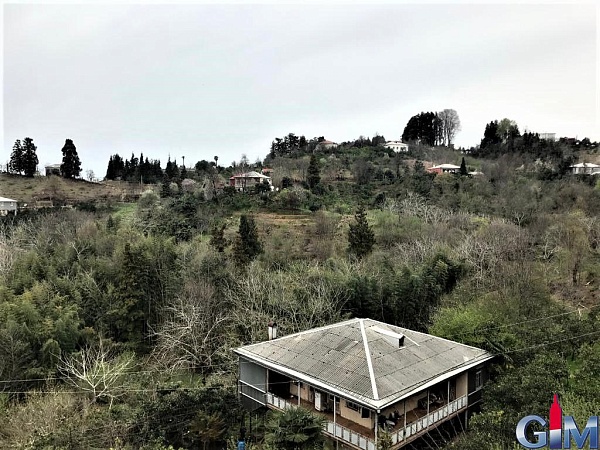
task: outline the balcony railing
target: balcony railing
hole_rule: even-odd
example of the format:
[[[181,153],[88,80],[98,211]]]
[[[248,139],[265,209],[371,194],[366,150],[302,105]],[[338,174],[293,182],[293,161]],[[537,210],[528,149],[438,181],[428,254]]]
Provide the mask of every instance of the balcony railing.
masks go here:
[[[446,405],[443,406],[423,417],[406,425],[406,427],[397,431],[392,434],[392,443],[395,445],[429,427],[443,420],[447,417],[455,413],[461,409],[467,406],[467,396],[462,396]]]
[[[394,432],[391,436],[393,445],[395,445],[415,435],[450,416],[467,406],[467,396],[463,396],[443,406],[423,417],[406,425],[406,427]],[[324,425],[323,429],[325,433],[342,441],[364,450],[375,450],[376,444],[374,440],[348,428],[328,420]],[[283,410],[297,407],[297,403],[290,402],[271,393],[266,393],[267,404],[271,405],[278,409]]]

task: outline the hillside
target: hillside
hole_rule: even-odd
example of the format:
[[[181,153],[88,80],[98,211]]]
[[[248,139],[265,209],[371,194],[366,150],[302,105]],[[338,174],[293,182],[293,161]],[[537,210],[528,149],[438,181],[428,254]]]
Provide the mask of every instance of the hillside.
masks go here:
[[[210,176],[227,177],[234,169],[208,167],[191,175],[198,182],[182,193],[175,183],[152,186],[134,201],[116,208],[114,199],[137,198],[142,187],[116,182],[96,184],[55,179],[2,178],[3,195],[33,199],[56,195],[81,202],[97,201],[105,205],[94,213],[73,209],[34,212],[21,218],[4,217],[0,229],[0,363],[0,415],[0,448],[17,448],[33,441],[39,448],[199,448],[231,448],[243,425],[256,450],[266,450],[269,416],[245,413],[237,399],[238,362],[230,349],[266,339],[266,324],[275,319],[281,336],[355,317],[369,318],[478,347],[496,356],[490,371],[493,378],[483,391],[484,411],[469,420],[469,433],[457,436],[457,430],[447,430],[430,440],[415,442],[414,447],[470,450],[512,448],[515,423],[526,414],[546,414],[553,392],[560,392],[563,409],[573,411],[579,423],[600,407],[596,375],[600,370],[600,220],[600,191],[593,176],[569,174],[567,161],[595,156],[561,147],[540,163],[537,155],[510,152],[480,158],[447,148],[417,147],[408,154],[397,154],[378,147],[355,147],[349,143],[333,150],[268,157],[262,164],[273,169],[274,190],[251,186],[245,193],[226,186],[213,197]],[[451,163],[459,166],[463,157],[469,169],[484,173],[476,176],[426,172],[430,164]],[[81,375],[83,368],[115,371],[104,390],[90,388],[95,380]],[[360,206],[367,210],[362,234],[356,232],[362,216]],[[47,420],[51,412],[60,412],[61,421]],[[213,423],[215,434],[200,433]]]
[[[59,205],[86,202],[122,201],[128,198],[137,198],[143,189],[138,185],[122,182],[102,182],[98,183],[85,181],[80,179],[76,180],[65,179],[57,176],[45,177],[41,176],[30,178],[22,176],[0,173],[0,196],[14,199],[32,206],[38,201],[46,202],[51,201]]]

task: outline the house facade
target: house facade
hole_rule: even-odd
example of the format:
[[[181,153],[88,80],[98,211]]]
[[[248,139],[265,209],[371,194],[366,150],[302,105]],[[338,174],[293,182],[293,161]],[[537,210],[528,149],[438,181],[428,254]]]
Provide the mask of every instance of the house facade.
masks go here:
[[[6,215],[12,212],[15,216],[16,215],[18,210],[18,201],[16,200],[11,199],[3,197],[0,197],[0,215]]]
[[[600,174],[600,165],[595,164],[591,163],[587,163],[583,162],[570,166],[572,174],[586,174],[593,175]]]
[[[317,149],[322,151],[324,150],[328,150],[333,149],[338,147],[338,144],[332,141],[326,140],[322,140],[324,141],[320,141],[317,145]]]
[[[61,176],[61,164],[53,164],[49,165],[45,165],[45,174],[46,176],[55,175]]]
[[[440,165],[434,166],[427,169],[426,168],[427,172],[440,174],[443,173],[459,173],[460,171],[460,166],[458,166],[451,164],[442,164]]]
[[[245,191],[246,189],[253,188],[257,185],[266,182],[272,187],[271,177],[267,176],[259,173],[255,171],[244,173],[236,175],[230,177],[230,186],[235,187],[236,190]]]
[[[403,153],[407,153],[409,149],[408,148],[408,144],[406,144],[400,141],[389,141],[385,143],[385,147],[389,149],[391,149],[397,152]]]
[[[234,349],[239,357],[239,394],[242,402],[250,411],[263,407],[279,410],[303,406],[325,417],[323,433],[343,448],[369,450],[375,450],[378,434],[385,430],[390,433],[394,449],[402,448],[443,423],[453,419],[467,420],[468,413],[482,400],[480,390],[487,376],[486,365],[494,356],[483,350],[440,338],[368,319],[353,319],[344,322]]]

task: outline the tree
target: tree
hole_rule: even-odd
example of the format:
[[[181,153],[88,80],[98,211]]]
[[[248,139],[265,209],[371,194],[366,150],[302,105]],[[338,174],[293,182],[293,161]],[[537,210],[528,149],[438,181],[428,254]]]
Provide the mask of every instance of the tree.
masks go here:
[[[316,154],[313,153],[310,158],[309,165],[307,169],[307,182],[310,188],[313,189],[320,183],[320,172],[318,160]]]
[[[273,412],[269,420],[266,425],[266,430],[265,439],[268,444],[279,450],[311,450],[322,449],[324,438],[322,434],[322,429],[325,419],[324,417],[318,416],[307,410],[301,407],[291,408],[281,412]]]
[[[223,331],[229,321],[229,308],[215,290],[211,284],[204,282],[187,281],[181,294],[162,309],[163,320],[153,335],[157,341],[153,351],[153,356],[162,366],[171,370],[182,368],[195,369],[204,373],[209,372],[214,360],[228,353],[223,346]]]
[[[234,243],[233,252],[234,250],[234,257],[238,265],[242,266],[247,264],[256,258],[263,250],[260,242],[258,236],[257,228],[254,219],[243,214],[240,219],[240,223],[237,237]]]
[[[457,112],[453,109],[446,109],[436,114],[440,120],[444,145],[451,146],[454,138],[456,134],[461,128],[460,120]]]
[[[371,252],[375,242],[375,236],[373,231],[366,218],[366,212],[363,206],[360,206],[355,215],[355,223],[350,225],[348,236],[349,246],[348,251],[359,259],[365,256]]]
[[[86,179],[89,181],[94,181],[95,177],[95,174],[93,170],[89,169],[86,172]]]
[[[26,137],[23,144],[23,162],[22,169],[26,177],[33,177],[37,169],[38,162],[38,158],[36,153],[37,147],[33,144],[33,139]]]
[[[504,143],[515,138],[521,136],[516,122],[507,118],[503,118],[498,124],[497,131],[497,135],[500,140]]]
[[[480,144],[480,149],[484,149],[489,146],[497,144],[501,142],[498,132],[498,120],[492,121],[488,124],[487,124],[484,132],[484,136]]]
[[[442,131],[443,125],[441,120],[436,113],[430,112],[425,113],[421,111],[421,113],[412,117],[407,124],[402,135],[402,141],[407,142],[414,141],[419,142],[425,145],[436,145],[441,143]]]
[[[66,139],[65,144],[62,149],[63,159],[60,168],[61,173],[63,177],[68,178],[74,178],[79,176],[81,171],[81,163],[77,153],[75,145],[71,139]]]
[[[8,166],[8,170],[13,173],[21,174],[24,169],[24,150],[20,140],[18,138],[15,142]]]
[[[217,412],[211,414],[200,410],[191,424],[191,431],[199,437],[199,439],[203,444],[203,450],[206,450],[209,443],[217,441],[223,437],[227,430],[226,424],[221,414]]]
[[[103,398],[109,398],[111,407],[114,400],[127,392],[123,390],[124,376],[133,366],[135,359],[133,353],[126,353],[116,356],[101,338],[95,346],[85,348],[76,354],[68,357],[61,357],[60,370],[65,376],[67,382],[86,392],[90,393],[93,402]]]
[[[459,172],[461,176],[466,176],[468,175],[468,171],[466,165],[465,159],[463,156],[461,163]]]
[[[227,225],[223,224],[220,226],[214,226],[211,233],[210,245],[214,247],[218,252],[223,253],[228,243],[224,236],[224,231]]]

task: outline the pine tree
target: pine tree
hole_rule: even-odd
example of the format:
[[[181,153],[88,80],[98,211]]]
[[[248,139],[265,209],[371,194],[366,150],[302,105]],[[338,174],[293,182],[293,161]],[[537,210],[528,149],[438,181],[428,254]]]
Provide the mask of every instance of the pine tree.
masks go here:
[[[468,171],[466,165],[466,163],[464,157],[463,157],[461,162],[460,169],[460,175],[462,176],[466,176],[468,175]]]
[[[62,149],[63,158],[62,163],[60,169],[62,176],[66,178],[74,178],[79,176],[81,171],[81,163],[77,153],[75,145],[71,139],[66,139],[65,145]]]
[[[310,188],[313,189],[320,183],[320,171],[318,161],[316,156],[317,155],[313,153],[310,158],[310,162],[307,171],[307,182]]]
[[[8,170],[13,173],[21,174],[23,171],[23,164],[24,152],[23,147],[20,140],[17,138],[13,147],[13,151],[10,158]]]
[[[348,236],[349,245],[348,252],[360,259],[371,252],[375,242],[374,232],[368,223],[365,210],[363,206],[360,206],[355,215],[355,223],[350,225]]]
[[[26,177],[33,177],[37,169],[37,166],[39,162],[36,152],[37,148],[33,142],[32,138],[26,137],[23,144],[23,164],[22,169]]]
[[[240,266],[245,266],[257,257],[263,251],[262,246],[259,240],[257,228],[253,218],[242,215],[240,219],[238,234],[233,247],[235,261]]]

